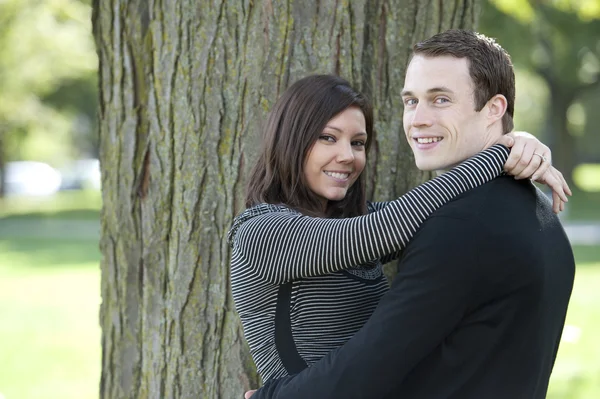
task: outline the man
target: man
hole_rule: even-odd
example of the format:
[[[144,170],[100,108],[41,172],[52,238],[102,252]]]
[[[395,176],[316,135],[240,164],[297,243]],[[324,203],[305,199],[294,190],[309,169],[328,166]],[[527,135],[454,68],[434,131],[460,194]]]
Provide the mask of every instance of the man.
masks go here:
[[[439,210],[426,222],[403,254],[399,273],[367,324],[346,344],[295,376],[270,381],[253,395],[253,399],[276,398],[369,398],[484,398],[544,398],[559,343],[574,277],[574,259],[568,240],[546,197],[528,181],[504,176],[463,195]],[[511,130],[514,105],[514,74],[509,56],[492,40],[472,32],[452,30],[437,35],[416,45],[407,71],[404,90],[404,128],[418,167],[423,170],[445,170],[495,143],[498,138]]]

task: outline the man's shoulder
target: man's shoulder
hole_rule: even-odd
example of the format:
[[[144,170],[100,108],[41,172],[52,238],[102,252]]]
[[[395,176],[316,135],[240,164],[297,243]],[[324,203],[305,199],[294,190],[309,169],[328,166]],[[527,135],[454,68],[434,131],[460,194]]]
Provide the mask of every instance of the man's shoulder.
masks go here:
[[[519,235],[514,232],[520,230],[521,224],[526,225],[526,231],[530,230],[536,217],[537,195],[535,187],[528,181],[516,180],[509,176],[503,176],[463,194],[434,212],[424,224],[406,248],[405,259],[410,255],[427,253],[431,259],[458,260],[466,261],[476,259],[484,248],[493,252],[502,246],[501,242],[513,242]]]
[[[491,238],[495,241],[500,237],[505,240],[522,240],[545,226],[560,229],[560,222],[557,215],[553,213],[550,199],[528,180],[516,180],[510,176],[502,176],[488,183],[469,191],[442,207],[432,215],[422,227],[422,231],[433,230],[439,230],[448,235],[455,229],[457,224],[467,225],[471,228],[466,239],[476,242],[486,241]]]
[[[494,234],[497,228],[509,227],[509,222],[514,222],[520,219],[535,218],[536,210],[539,211],[540,193],[529,181],[517,180],[510,176],[502,176],[488,183],[466,192],[433,213],[428,220],[424,223],[418,236],[428,234],[431,230],[448,236],[459,230],[464,232],[461,239],[477,241],[486,239],[486,233]],[[549,209],[549,205],[543,207]]]
[[[461,219],[476,219],[487,216],[492,213],[503,212],[517,204],[521,201],[535,201],[536,194],[535,188],[529,181],[517,180],[510,176],[501,176],[483,185],[468,191],[459,196],[454,200],[442,207],[432,215],[432,219],[442,217]]]

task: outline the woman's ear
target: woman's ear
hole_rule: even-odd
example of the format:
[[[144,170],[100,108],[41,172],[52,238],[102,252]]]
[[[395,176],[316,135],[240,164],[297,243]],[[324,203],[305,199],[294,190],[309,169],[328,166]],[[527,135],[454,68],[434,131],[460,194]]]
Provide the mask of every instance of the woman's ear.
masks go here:
[[[489,126],[497,121],[502,119],[502,118],[506,112],[507,108],[507,101],[504,95],[498,94],[489,99],[486,105],[488,110],[487,117],[489,121]]]

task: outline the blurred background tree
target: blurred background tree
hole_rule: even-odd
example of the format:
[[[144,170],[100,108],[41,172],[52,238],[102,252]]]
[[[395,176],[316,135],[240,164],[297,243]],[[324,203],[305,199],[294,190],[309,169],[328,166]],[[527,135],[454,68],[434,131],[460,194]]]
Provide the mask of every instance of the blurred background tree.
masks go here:
[[[97,91],[97,58],[90,30],[90,2],[86,0],[5,0],[0,2],[0,84],[2,99],[0,103],[0,171],[4,171],[5,162],[16,160],[38,160],[59,166],[67,160],[80,157],[97,157],[96,121]],[[0,181],[0,194],[5,185]]]
[[[578,162],[600,162],[600,135],[597,130],[600,125],[600,115],[597,111],[600,99],[600,0],[492,0],[484,4],[484,11],[480,20],[481,32],[496,38],[511,55],[521,79],[517,79],[518,91],[516,123],[519,128],[529,130],[543,139],[553,149],[553,162],[572,183],[573,171]]]

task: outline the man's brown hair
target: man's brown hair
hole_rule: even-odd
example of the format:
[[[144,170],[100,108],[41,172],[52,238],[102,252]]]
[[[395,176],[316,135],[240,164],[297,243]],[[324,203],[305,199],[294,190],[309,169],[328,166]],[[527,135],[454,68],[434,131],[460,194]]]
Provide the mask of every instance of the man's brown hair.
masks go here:
[[[348,191],[346,197],[339,201],[329,201],[327,211],[323,212],[319,198],[308,186],[304,174],[305,163],[308,153],[323,131],[328,122],[338,114],[350,107],[358,107],[365,116],[367,139],[365,146],[367,153],[373,138],[373,113],[371,103],[344,79],[333,75],[312,75],[297,81],[284,92],[272,109],[263,133],[262,149],[256,164],[252,170],[247,189],[246,206],[250,207],[259,203],[282,204],[308,215],[328,217],[348,217],[366,214],[365,173],[363,172]]]
[[[414,45],[413,54],[429,57],[446,56],[452,56],[458,58],[466,58],[469,62],[469,72],[474,85],[474,97],[476,109],[478,113],[492,97],[498,94],[503,95],[507,101],[507,109],[502,119],[503,133],[509,133],[514,127],[513,119],[515,98],[515,80],[514,71],[511,59],[508,53],[492,39],[475,32],[455,29],[446,31],[435,35],[428,39]]]

